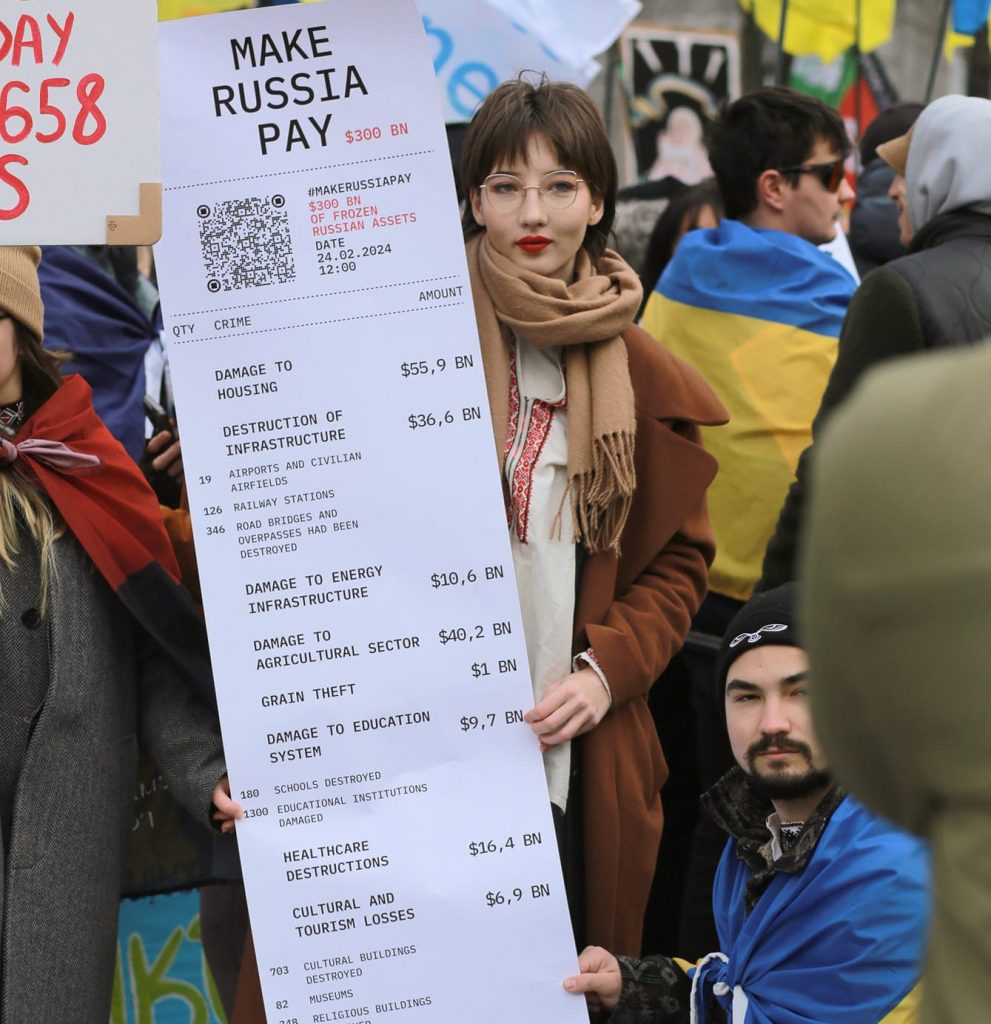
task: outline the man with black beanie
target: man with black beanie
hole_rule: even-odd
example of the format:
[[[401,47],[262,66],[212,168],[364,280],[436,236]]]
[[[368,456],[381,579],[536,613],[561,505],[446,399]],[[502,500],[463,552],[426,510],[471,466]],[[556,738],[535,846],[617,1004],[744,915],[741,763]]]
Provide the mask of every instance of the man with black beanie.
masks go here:
[[[919,976],[928,916],[928,856],[922,844],[862,807],[831,781],[810,717],[808,662],[797,635],[795,583],[753,597],[733,618],[717,658],[717,678],[736,766],[703,797],[704,808],[730,836],[714,882],[713,905],[721,947],[693,965],[666,957],[616,958],[600,947],[588,947],[578,959],[582,973],[565,981],[567,991],[585,994],[591,1008],[613,1024],[716,1024],[796,1024],[813,1020],[833,1024],[915,1022]]]

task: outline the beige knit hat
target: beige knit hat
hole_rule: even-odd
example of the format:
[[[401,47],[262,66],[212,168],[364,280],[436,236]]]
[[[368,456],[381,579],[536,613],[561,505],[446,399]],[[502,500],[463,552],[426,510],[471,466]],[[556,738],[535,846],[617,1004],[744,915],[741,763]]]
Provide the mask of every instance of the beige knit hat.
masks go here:
[[[41,257],[41,249],[36,246],[0,246],[0,311],[7,312],[31,332],[39,342],[43,339],[43,326],[44,310],[41,298],[37,270]]]
[[[877,155],[900,175],[904,177],[906,172],[908,156],[915,125],[913,124],[905,134],[881,144],[876,148]]]

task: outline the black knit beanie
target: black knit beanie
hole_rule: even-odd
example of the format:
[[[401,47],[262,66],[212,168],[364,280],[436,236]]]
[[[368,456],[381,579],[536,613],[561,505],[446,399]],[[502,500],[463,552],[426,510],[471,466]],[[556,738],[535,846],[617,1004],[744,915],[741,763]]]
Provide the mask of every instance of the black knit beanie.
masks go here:
[[[876,116],[864,133],[859,145],[861,166],[865,166],[877,156],[877,147],[908,132],[924,108],[922,104],[915,102],[900,102],[887,107]]]
[[[726,680],[730,666],[741,655],[757,647],[770,645],[799,647],[797,619],[798,583],[789,582],[771,590],[757,594],[744,605],[732,620],[724,637],[717,658],[717,701],[719,706],[723,707]]]

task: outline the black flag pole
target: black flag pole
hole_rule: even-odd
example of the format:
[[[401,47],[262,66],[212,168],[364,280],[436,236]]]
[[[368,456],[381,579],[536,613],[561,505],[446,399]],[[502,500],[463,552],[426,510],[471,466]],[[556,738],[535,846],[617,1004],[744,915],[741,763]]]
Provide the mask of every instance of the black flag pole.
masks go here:
[[[864,134],[863,117],[863,108],[861,82],[862,74],[862,6],[863,0],[856,0],[855,29],[855,42],[854,47],[855,61],[854,98],[858,145]],[[862,169],[860,165],[859,144],[854,157],[856,171],[858,175]]]
[[[789,0],[781,0],[781,9],[777,45],[777,52],[775,76],[775,83],[778,85],[786,85],[784,80],[785,74],[786,59],[784,47],[784,41],[788,10],[789,4]]]
[[[940,22],[940,26],[937,36],[935,49],[930,67],[928,80],[925,94],[924,103],[928,104],[932,98],[940,60],[945,43],[952,4],[952,0],[945,0]]]

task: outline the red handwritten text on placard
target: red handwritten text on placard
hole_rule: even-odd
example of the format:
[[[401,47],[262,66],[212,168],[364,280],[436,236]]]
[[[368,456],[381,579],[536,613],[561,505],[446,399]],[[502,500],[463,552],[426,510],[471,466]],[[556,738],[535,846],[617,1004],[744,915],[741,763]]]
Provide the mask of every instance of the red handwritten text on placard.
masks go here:
[[[63,58],[66,51],[75,21],[75,14],[70,11],[61,25],[50,12],[46,17],[46,22],[54,39],[50,39],[37,20],[32,15],[21,15],[13,28],[0,19],[0,62],[6,61],[9,56],[12,67],[19,67],[26,52],[30,55],[34,63],[39,65],[45,62],[44,52],[54,45],[55,51],[51,59],[52,66],[58,66]]]
[[[67,137],[79,146],[90,146],[100,141],[107,131],[107,120],[99,104],[105,88],[103,75],[94,72],[83,75],[76,83],[66,77],[54,76],[43,79],[36,87],[8,74],[0,92],[0,142],[14,147],[31,137],[41,144],[53,144]],[[19,16],[12,25],[0,20],[0,63],[17,69],[28,65],[59,67],[66,53],[75,23],[75,13],[70,11],[61,22],[49,12],[43,21],[27,14]],[[18,153],[0,154],[0,221],[12,220],[22,215],[30,205],[30,192],[20,171],[11,171],[11,165],[27,168],[30,160]],[[14,193],[12,201],[7,194],[8,189]]]

